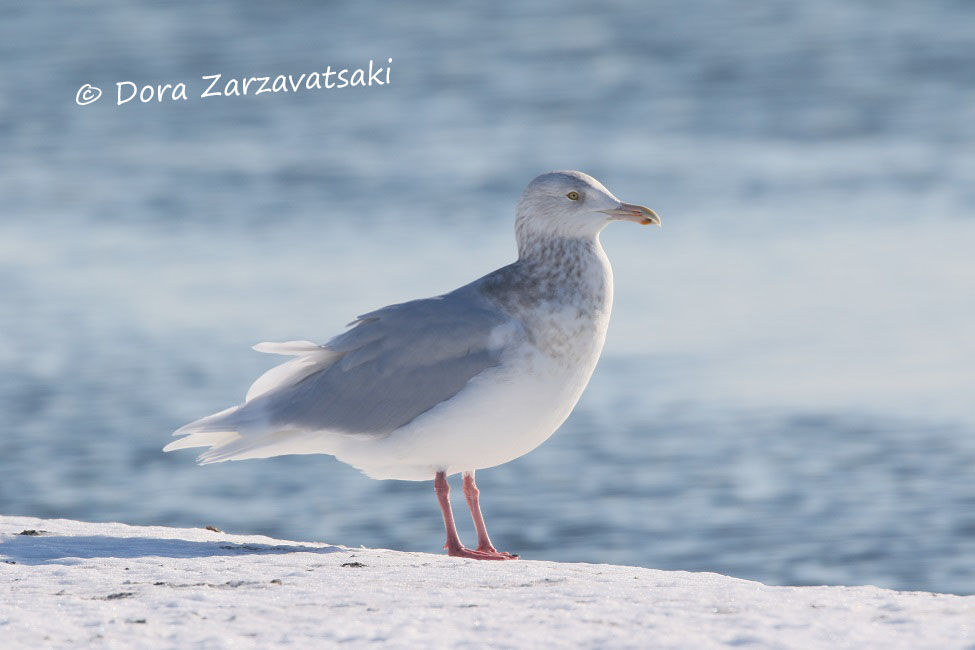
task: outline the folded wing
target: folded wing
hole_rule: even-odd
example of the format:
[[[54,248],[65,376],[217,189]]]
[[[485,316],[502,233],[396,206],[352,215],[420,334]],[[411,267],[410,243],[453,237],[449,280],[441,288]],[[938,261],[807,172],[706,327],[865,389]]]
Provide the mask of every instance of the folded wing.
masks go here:
[[[449,295],[444,297],[420,300],[394,305],[360,316],[349,330],[323,346],[337,356],[332,364],[286,387],[265,394],[261,405],[273,426],[365,434],[386,434],[402,426],[424,412],[455,395],[474,376],[498,363],[503,348],[495,331],[505,327],[510,320],[500,312],[480,307]]]
[[[349,330],[321,346],[307,341],[258,344],[258,351],[292,355],[297,358],[271,369],[251,385],[244,404],[186,425],[173,435],[188,435],[170,444],[165,450],[201,446],[212,447],[200,459],[205,462],[303,452],[289,451],[289,436],[300,436],[306,450],[309,431],[375,436],[389,434],[462,390],[471,378],[498,364],[505,347],[522,333],[520,327],[505,314],[477,298],[456,293],[393,305],[359,316]]]

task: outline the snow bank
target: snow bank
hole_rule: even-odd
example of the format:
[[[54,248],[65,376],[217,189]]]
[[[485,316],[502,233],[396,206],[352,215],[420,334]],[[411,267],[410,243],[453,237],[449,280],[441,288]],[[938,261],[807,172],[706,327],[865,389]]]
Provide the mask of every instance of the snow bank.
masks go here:
[[[523,561],[494,563],[454,559],[439,555],[341,547],[228,534],[204,529],[180,529],[0,516],[0,644],[5,648],[68,647],[315,647],[340,643],[400,647],[564,646],[685,648],[731,646],[822,648],[975,648],[975,597],[898,592],[869,587],[774,587],[715,574],[662,571],[620,566]]]

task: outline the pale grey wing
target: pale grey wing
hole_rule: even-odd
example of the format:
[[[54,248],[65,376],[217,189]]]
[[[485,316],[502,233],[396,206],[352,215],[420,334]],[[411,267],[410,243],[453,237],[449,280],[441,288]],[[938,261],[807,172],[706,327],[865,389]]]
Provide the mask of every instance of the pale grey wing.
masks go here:
[[[509,317],[479,300],[455,292],[441,297],[413,301],[386,307],[359,317],[350,329],[322,346],[342,355],[335,362],[295,383],[256,397],[247,407],[258,408],[267,416],[272,427],[282,429],[326,430],[350,433],[379,435],[391,432],[459,392],[469,380],[486,369],[497,365],[503,350],[503,334],[518,329]]]

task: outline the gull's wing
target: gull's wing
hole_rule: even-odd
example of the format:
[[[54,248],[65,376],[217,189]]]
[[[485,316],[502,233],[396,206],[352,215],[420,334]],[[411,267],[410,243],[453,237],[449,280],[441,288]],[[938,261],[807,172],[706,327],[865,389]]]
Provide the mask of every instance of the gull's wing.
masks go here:
[[[295,433],[320,431],[364,435],[385,435],[460,392],[472,377],[498,364],[506,346],[524,337],[522,326],[476,293],[460,290],[438,297],[393,305],[359,316],[349,330],[321,346],[307,341],[258,344],[259,351],[290,355],[297,358],[271,369],[250,386],[245,403],[181,427],[174,435],[185,436],[167,446],[164,451],[192,447],[211,446],[201,458],[201,462],[218,462],[257,453],[303,453],[290,451],[285,438]]]
[[[487,305],[455,293],[390,306],[360,316],[348,331],[332,339],[322,347],[337,356],[326,368],[310,374],[292,385],[271,391],[254,400],[273,427],[369,434],[385,434],[397,429],[433,407],[457,394],[471,378],[498,363],[504,347],[516,330],[510,318]]]

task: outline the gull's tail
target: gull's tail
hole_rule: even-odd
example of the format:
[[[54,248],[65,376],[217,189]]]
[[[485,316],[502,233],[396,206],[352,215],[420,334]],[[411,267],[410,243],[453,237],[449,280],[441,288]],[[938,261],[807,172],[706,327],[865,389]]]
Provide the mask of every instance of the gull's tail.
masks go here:
[[[256,380],[249,389],[243,404],[237,405],[187,424],[174,432],[174,436],[183,436],[163,447],[164,452],[197,447],[210,447],[197,460],[202,464],[266,456],[262,453],[255,455],[256,448],[266,448],[270,439],[283,432],[268,431],[262,408],[247,408],[254,399],[279,388],[293,385],[315,372],[329,365],[341,355],[329,349],[307,341],[292,341],[283,343],[262,343],[255,345],[254,349],[263,352],[295,356],[294,360],[273,367]]]
[[[212,415],[199,419],[180,428],[174,432],[172,436],[184,436],[170,443],[163,448],[164,453],[180,449],[199,447],[220,447],[242,437],[238,431],[239,425],[233,422],[233,417],[240,409],[242,405],[237,405]]]

